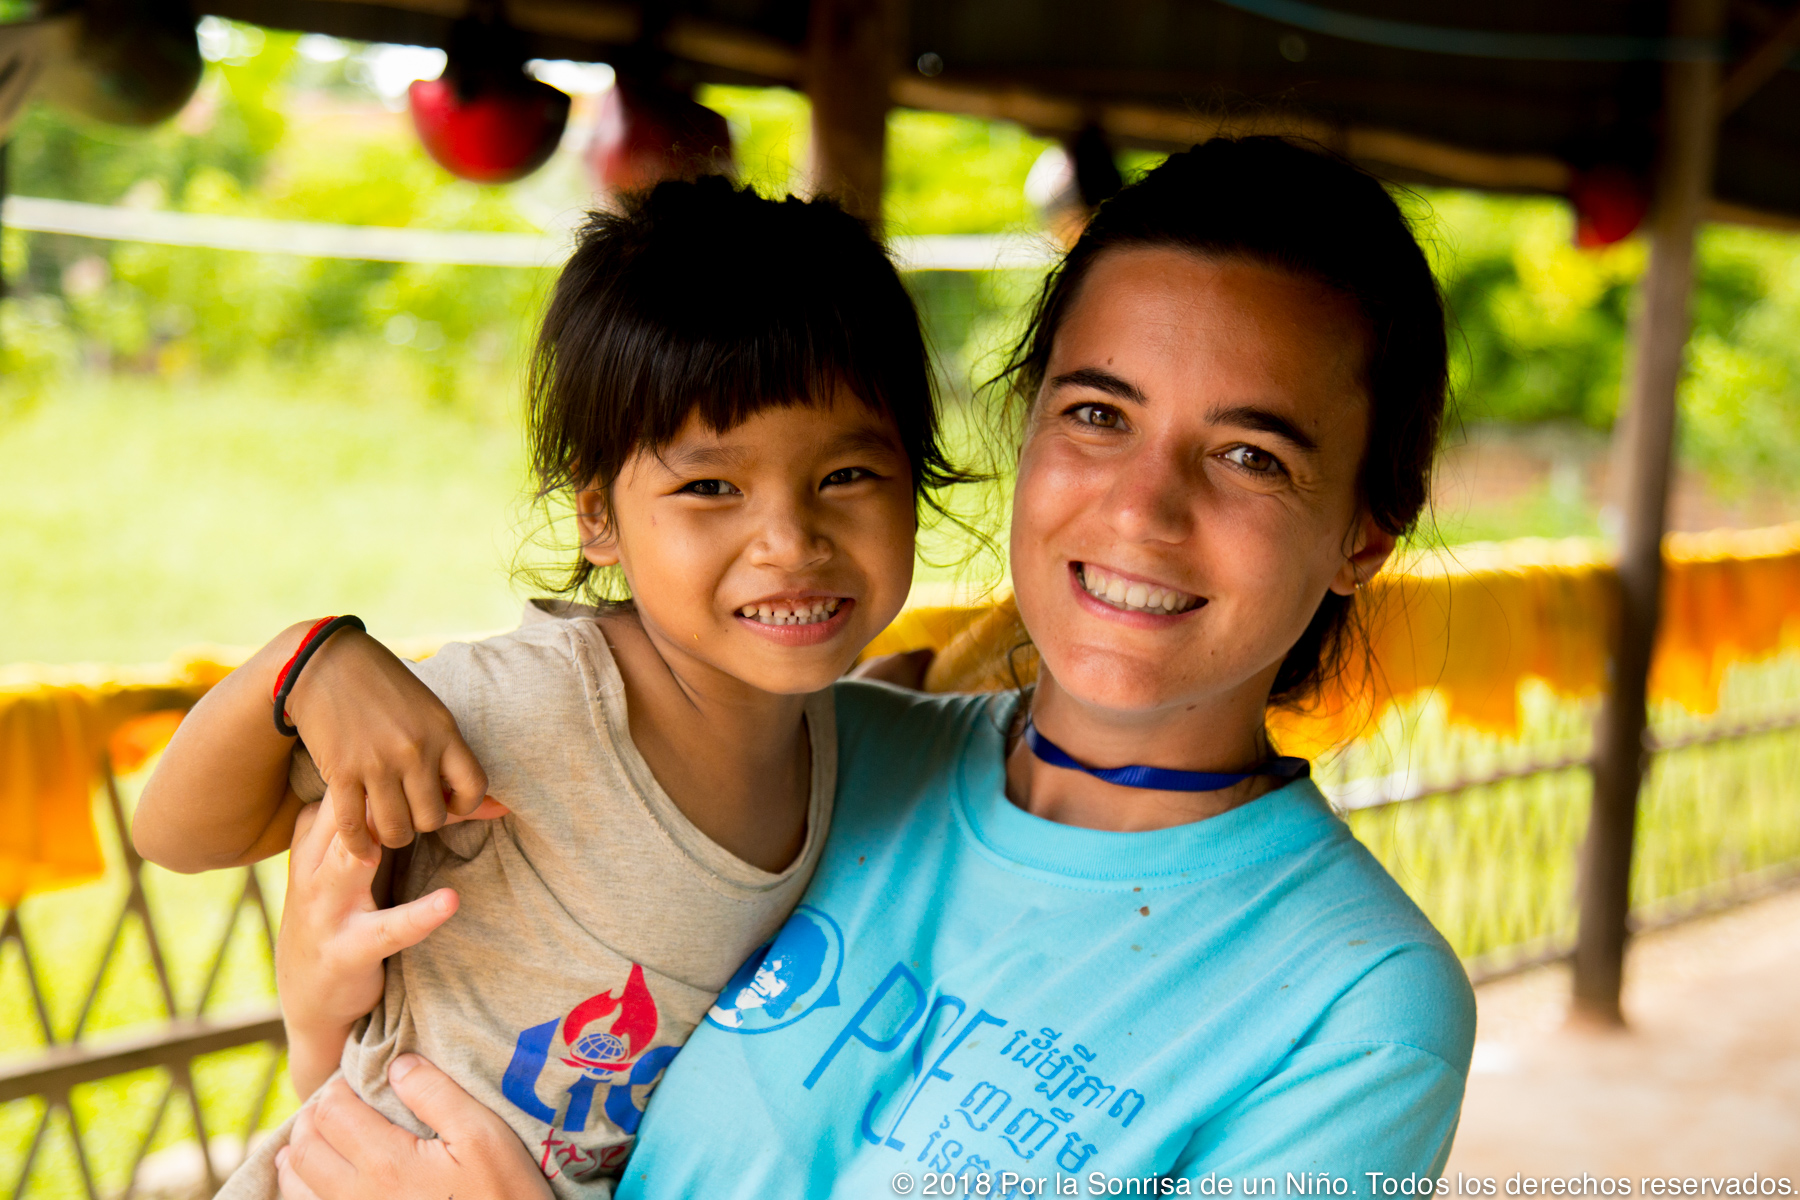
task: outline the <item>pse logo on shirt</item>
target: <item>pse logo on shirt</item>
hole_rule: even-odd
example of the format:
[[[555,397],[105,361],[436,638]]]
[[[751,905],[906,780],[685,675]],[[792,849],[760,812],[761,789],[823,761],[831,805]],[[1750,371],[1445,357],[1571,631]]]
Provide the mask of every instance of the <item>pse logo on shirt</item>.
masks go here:
[[[796,909],[774,940],[752,953],[731,979],[706,1017],[708,1023],[725,1031],[746,1034],[766,1033],[792,1025],[817,1009],[839,1006],[838,981],[844,958],[843,934],[833,919],[814,907],[803,905]]]

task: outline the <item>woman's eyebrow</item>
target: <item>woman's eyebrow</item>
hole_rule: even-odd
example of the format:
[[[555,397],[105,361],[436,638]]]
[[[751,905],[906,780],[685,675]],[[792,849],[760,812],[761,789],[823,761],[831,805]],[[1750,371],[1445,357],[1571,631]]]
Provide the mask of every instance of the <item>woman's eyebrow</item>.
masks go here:
[[[1148,399],[1138,387],[1128,381],[1101,368],[1085,367],[1053,377],[1049,384],[1053,390],[1071,386],[1096,390],[1139,405],[1148,405]]]
[[[1303,451],[1313,452],[1318,450],[1317,443],[1289,421],[1271,410],[1253,405],[1239,405],[1211,410],[1207,415],[1208,423],[1250,429],[1271,434],[1284,439]]]

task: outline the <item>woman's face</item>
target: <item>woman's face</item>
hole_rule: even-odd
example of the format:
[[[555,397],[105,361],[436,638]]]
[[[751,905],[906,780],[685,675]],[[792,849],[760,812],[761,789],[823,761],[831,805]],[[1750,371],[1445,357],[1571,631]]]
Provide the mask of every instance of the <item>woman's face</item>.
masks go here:
[[[1060,691],[1096,708],[1141,714],[1222,704],[1260,713],[1281,660],[1301,635],[1328,589],[1347,594],[1378,567],[1394,543],[1360,509],[1356,485],[1370,419],[1363,379],[1366,339],[1362,319],[1351,301],[1314,282],[1242,259],[1205,257],[1180,249],[1143,247],[1108,251],[1095,261],[1056,334],[1043,385],[1029,419],[1016,490],[1011,542],[1013,576],[1020,613]]]

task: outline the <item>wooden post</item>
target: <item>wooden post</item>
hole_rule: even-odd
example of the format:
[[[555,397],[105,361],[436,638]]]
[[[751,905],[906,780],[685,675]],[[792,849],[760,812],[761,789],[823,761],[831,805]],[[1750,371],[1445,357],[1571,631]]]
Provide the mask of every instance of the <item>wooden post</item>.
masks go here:
[[[837,198],[847,210],[879,227],[884,176],[885,135],[892,77],[898,65],[904,9],[900,0],[811,0],[805,70],[806,89],[812,105],[810,171],[812,192]]]
[[[1629,909],[1629,890],[1638,793],[1646,766],[1646,685],[1657,622],[1677,391],[1688,333],[1695,236],[1713,175],[1719,66],[1717,61],[1669,62],[1665,67],[1662,138],[1654,185],[1650,258],[1633,327],[1626,405],[1619,419],[1614,457],[1623,522],[1619,561],[1620,613],[1611,659],[1611,686],[1598,724],[1593,765],[1594,795],[1579,885],[1580,925],[1574,960],[1574,1017],[1603,1025],[1621,1025],[1620,994]],[[1722,32],[1722,0],[1670,0],[1670,35],[1711,40]]]

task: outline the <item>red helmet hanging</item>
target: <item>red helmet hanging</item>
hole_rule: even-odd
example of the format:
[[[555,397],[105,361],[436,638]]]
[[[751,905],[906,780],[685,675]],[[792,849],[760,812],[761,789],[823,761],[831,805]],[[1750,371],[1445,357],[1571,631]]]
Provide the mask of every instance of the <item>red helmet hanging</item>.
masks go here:
[[[731,172],[732,154],[729,128],[724,116],[699,104],[688,94],[655,80],[621,72],[614,86],[602,97],[587,157],[597,185],[613,193],[643,190],[662,180]]]
[[[1636,230],[1648,213],[1649,205],[1648,189],[1639,175],[1620,165],[1603,163],[1594,167],[1573,171],[1570,182],[1569,197],[1577,218],[1575,244],[1583,248],[1597,248],[1619,242]]]
[[[568,118],[569,96],[525,73],[522,39],[493,9],[459,21],[451,33],[447,64],[439,79],[412,83],[408,97],[416,130],[431,157],[458,177],[482,183],[505,183],[524,177],[542,165],[556,149]]]

